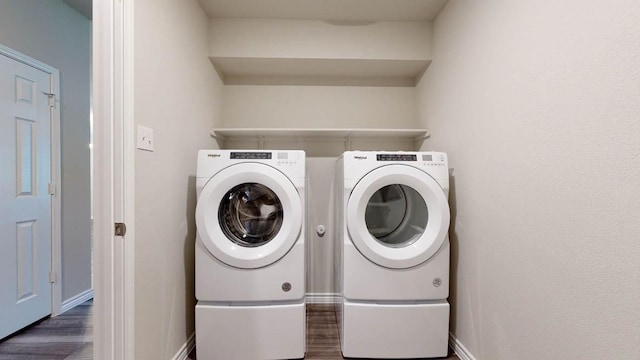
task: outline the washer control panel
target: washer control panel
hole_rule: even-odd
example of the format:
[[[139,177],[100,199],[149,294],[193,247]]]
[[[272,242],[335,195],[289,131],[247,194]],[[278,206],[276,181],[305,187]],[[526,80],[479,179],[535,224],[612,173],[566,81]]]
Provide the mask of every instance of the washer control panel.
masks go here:
[[[379,161],[392,161],[396,162],[409,161],[417,161],[417,155],[415,154],[391,154],[387,153],[385,154],[376,154],[376,160]]]
[[[305,152],[300,150],[200,150],[198,154],[198,177],[210,177],[222,169],[240,163],[259,163],[271,166],[279,169],[288,176],[294,178],[305,178]]]
[[[230,152],[230,159],[239,159],[243,160],[252,159],[272,159],[272,152],[240,152],[232,151],[234,152]]]

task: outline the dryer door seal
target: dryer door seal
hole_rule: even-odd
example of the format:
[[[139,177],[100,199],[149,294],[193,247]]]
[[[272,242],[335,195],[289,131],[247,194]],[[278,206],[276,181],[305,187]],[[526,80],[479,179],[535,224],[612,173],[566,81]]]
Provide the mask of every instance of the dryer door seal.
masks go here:
[[[437,252],[447,238],[450,216],[448,200],[438,182],[425,172],[411,166],[395,164],[380,167],[365,175],[354,187],[349,198],[346,211],[347,228],[352,242],[361,254],[374,263],[387,268],[410,268],[425,262]]]
[[[270,166],[259,163],[242,163],[225,168],[217,173],[207,182],[199,196],[196,211],[196,219],[197,231],[205,246],[214,257],[228,265],[239,268],[252,269],[267,266],[279,260],[291,249],[300,236],[303,212],[301,198],[293,183],[281,172]],[[229,200],[230,195],[237,197]],[[258,196],[262,199],[251,199]]]

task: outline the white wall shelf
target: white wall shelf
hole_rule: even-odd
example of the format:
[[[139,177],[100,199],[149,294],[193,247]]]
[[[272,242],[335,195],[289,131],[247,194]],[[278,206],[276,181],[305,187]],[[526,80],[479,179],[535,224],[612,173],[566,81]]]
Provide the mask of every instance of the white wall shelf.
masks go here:
[[[227,149],[239,148],[252,149],[301,149],[306,151],[308,156],[335,156],[346,150],[375,150],[400,151],[419,150],[424,140],[430,136],[430,132],[425,129],[336,129],[282,128],[215,128],[210,131],[211,137],[215,138],[220,148]]]
[[[423,59],[411,60],[357,59],[310,59],[219,57],[210,57],[211,62],[220,76],[225,85],[305,85],[328,86],[374,86],[415,87],[428,67],[431,61]]]
[[[236,18],[216,19],[210,22],[210,36],[209,59],[225,85],[282,85],[415,87],[432,61],[431,41],[433,24],[427,21],[349,21],[294,19],[284,17],[278,19]],[[393,2],[389,0],[386,4],[391,7]],[[340,1],[341,7],[346,1]]]

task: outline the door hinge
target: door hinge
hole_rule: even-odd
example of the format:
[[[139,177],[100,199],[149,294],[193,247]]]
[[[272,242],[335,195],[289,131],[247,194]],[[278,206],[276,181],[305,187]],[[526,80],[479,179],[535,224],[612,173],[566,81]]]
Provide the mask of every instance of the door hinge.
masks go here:
[[[50,271],[49,274],[49,280],[52,284],[57,282],[57,273],[53,271]]]
[[[43,92],[43,94],[47,95],[48,99],[48,104],[51,108],[55,108],[56,106],[56,95],[52,93]]]
[[[56,188],[55,184],[51,183],[49,183],[48,186],[48,191],[49,195],[56,195]]]
[[[126,232],[126,225],[123,223],[115,223],[115,236],[125,236]]]

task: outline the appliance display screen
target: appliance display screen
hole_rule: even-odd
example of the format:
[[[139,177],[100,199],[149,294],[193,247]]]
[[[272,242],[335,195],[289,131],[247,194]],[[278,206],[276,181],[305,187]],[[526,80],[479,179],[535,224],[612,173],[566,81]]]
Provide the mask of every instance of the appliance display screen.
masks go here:
[[[422,155],[422,161],[433,161],[433,156],[431,155]]]
[[[230,159],[271,159],[272,157],[272,153],[270,152],[231,152],[230,157]]]
[[[414,154],[377,154],[377,161],[417,161],[417,156]]]

